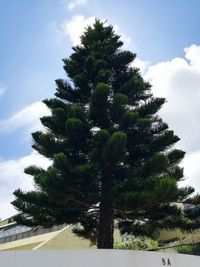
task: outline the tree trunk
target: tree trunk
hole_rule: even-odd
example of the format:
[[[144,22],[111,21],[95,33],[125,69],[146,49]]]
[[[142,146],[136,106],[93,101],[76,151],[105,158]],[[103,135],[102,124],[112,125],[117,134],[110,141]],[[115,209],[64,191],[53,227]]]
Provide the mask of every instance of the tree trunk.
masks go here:
[[[100,249],[113,249],[113,212],[111,204],[111,192],[110,184],[108,176],[102,178],[101,191],[101,200],[100,204],[99,217],[98,234],[97,247]]]

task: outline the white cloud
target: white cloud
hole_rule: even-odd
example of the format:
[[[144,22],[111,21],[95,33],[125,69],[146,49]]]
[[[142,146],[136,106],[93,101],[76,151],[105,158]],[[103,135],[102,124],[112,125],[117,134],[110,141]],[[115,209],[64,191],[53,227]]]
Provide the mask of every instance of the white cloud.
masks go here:
[[[36,152],[32,152],[31,154],[23,157],[16,160],[0,161],[0,185],[1,189],[0,194],[0,219],[4,219],[9,217],[16,213],[16,211],[10,203],[14,198],[13,193],[14,189],[20,188],[24,190],[30,190],[34,188],[31,176],[26,175],[24,172],[24,168],[32,165],[36,165],[46,169],[50,165],[50,161]]]
[[[140,73],[143,75],[145,74],[150,64],[150,62],[148,61],[144,61],[140,59],[138,57],[129,65],[132,67],[138,68],[140,69]]]
[[[13,215],[17,212],[10,203],[13,199],[13,191],[18,188],[21,188],[25,190],[29,190],[33,188],[32,178],[27,176],[24,172],[24,168],[30,165],[37,165],[46,168],[49,164],[49,160],[35,152],[33,152],[29,155],[15,160],[8,160],[6,161],[0,160],[0,189],[0,218],[3,219]],[[46,106],[41,102],[36,102],[22,109],[13,115],[6,119],[0,120],[0,133],[7,133],[12,132],[21,128],[25,126],[26,130],[25,139],[30,138],[30,133],[42,128],[39,118],[45,115],[49,115],[50,113]]]
[[[200,151],[196,151],[198,152],[194,152],[187,155],[185,157],[182,164],[181,164],[184,168],[185,180],[182,182],[181,183],[182,186],[191,186],[195,188],[196,192],[199,192],[200,194],[200,163],[199,165],[200,159]]]
[[[117,25],[114,25],[113,30],[114,28],[115,33],[121,36],[121,40],[122,40],[124,44],[124,48],[126,49],[129,48],[130,45],[132,40],[131,37],[126,34],[121,32],[119,25],[115,24]]]
[[[37,129],[41,128],[39,118],[45,115],[49,115],[51,113],[50,112],[46,106],[46,105],[41,102],[35,102],[30,105],[24,108],[8,118],[0,120],[0,133],[9,132],[11,132],[23,127],[28,127],[31,129]]]
[[[185,56],[188,61],[189,61],[190,65],[196,68],[200,69],[200,46],[198,46],[194,44],[192,45],[191,46],[184,49],[185,53]]]
[[[80,37],[83,33],[87,27],[87,26],[92,25],[95,21],[95,17],[92,17],[86,18],[82,15],[75,15],[69,21],[67,20],[64,21],[61,26],[61,30],[63,34],[64,35],[70,38],[74,46],[80,44]]]
[[[77,7],[84,5],[88,3],[88,0],[71,0],[68,5],[68,9],[71,10],[75,9]]]
[[[155,65],[149,67],[144,77],[153,85],[153,91],[156,96],[166,97],[167,102],[161,110],[160,115],[169,125],[181,139],[180,146],[187,152],[192,152],[200,150],[200,140],[199,136],[200,130],[199,116],[200,112],[200,46],[192,45],[189,47],[184,49],[185,53],[185,57],[181,58],[175,58],[170,61],[161,62]]]
[[[176,146],[186,151],[186,155],[181,165],[184,167],[185,181],[180,184],[183,185],[190,185],[194,187],[198,193],[200,190],[200,125],[199,121],[200,107],[200,46],[194,45],[194,44],[184,49],[184,57],[175,58],[168,61],[164,61],[154,65],[152,65],[147,68],[147,63],[140,60],[134,65],[142,68],[142,73],[145,79],[149,81],[153,85],[152,89],[155,96],[164,97],[166,98],[167,102],[159,112],[162,119],[169,124],[169,127],[182,139]]]
[[[58,30],[59,35],[61,35],[69,37],[69,38],[73,44],[73,46],[79,45],[81,41],[79,37],[83,34],[87,27],[93,25],[95,21],[95,17],[90,17],[86,18],[82,15],[79,14],[72,17],[71,20],[66,20],[62,23],[59,32]],[[129,46],[131,41],[131,38],[125,34],[123,33],[121,33],[121,31],[118,25],[114,25],[114,27],[113,28],[116,33],[120,35],[122,40],[124,43],[125,48]],[[102,19],[102,21],[106,21],[105,19]],[[108,25],[107,21],[106,23]]]

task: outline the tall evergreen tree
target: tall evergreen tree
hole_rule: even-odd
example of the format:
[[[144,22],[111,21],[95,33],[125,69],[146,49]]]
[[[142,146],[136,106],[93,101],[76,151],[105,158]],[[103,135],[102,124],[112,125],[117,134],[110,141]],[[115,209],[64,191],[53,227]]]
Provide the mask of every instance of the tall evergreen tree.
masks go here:
[[[165,102],[164,98],[154,98],[151,92],[151,85],[142,78],[138,69],[130,66],[136,55],[128,51],[122,50],[122,42],[119,36],[114,33],[112,26],[106,26],[103,22],[96,20],[93,26],[89,26],[81,38],[81,44],[72,48],[73,52],[69,58],[64,60],[64,68],[68,76],[67,80],[60,79],[56,81],[57,86],[55,98],[43,100],[51,111],[52,115],[41,118],[42,124],[46,127],[46,131],[33,133],[33,148],[42,155],[52,160],[51,166],[46,170],[33,166],[26,168],[25,173],[34,176],[35,191],[24,192],[19,189],[14,192],[15,199],[12,203],[20,212],[15,219],[19,223],[31,226],[35,225],[48,226],[65,223],[79,225],[73,230],[77,235],[81,235],[95,242],[98,248],[113,248],[113,232],[114,222],[118,223],[119,231],[144,236],[152,236],[155,229],[165,228],[170,229],[179,228],[184,231],[192,231],[200,226],[199,210],[182,210],[172,203],[199,203],[199,196],[190,197],[194,190],[190,187],[179,188],[177,183],[183,179],[183,169],[177,166],[184,156],[184,151],[171,148],[179,139],[156,114]]]

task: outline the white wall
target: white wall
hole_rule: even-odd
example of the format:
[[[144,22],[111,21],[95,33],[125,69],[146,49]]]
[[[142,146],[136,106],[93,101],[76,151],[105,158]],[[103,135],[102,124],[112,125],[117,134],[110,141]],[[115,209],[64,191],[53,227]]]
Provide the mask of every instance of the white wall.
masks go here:
[[[83,250],[55,250],[21,251],[12,251],[0,252],[0,267],[161,267],[165,266],[178,267],[200,267],[200,257],[196,256],[190,256],[186,255],[174,254],[155,252],[141,252],[133,251],[111,250]]]

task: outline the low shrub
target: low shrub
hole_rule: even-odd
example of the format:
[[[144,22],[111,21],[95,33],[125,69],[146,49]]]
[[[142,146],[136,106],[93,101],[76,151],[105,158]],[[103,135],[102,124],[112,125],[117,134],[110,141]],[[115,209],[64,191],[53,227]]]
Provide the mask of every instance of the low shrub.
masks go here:
[[[135,238],[132,242],[126,241],[128,242],[116,243],[114,244],[114,248],[117,249],[135,250],[154,250],[158,249],[158,242],[149,238],[142,237],[140,238]]]

